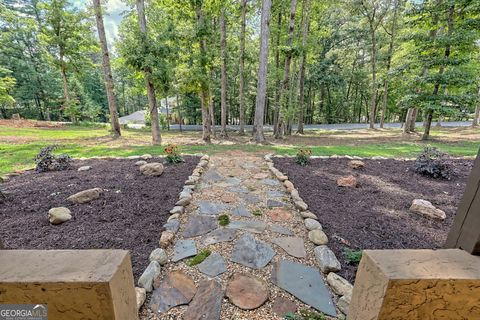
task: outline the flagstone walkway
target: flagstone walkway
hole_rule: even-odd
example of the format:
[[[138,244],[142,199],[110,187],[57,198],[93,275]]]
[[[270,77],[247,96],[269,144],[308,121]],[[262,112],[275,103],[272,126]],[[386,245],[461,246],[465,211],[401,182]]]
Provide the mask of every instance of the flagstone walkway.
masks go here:
[[[285,313],[299,309],[314,308],[335,319],[337,313],[330,290],[324,281],[325,275],[319,269],[314,250],[316,245],[308,239],[308,233],[302,217],[295,207],[283,184],[272,175],[263,157],[239,152],[230,152],[212,156],[207,169],[196,185],[192,200],[179,217],[180,224],[172,223],[176,233],[172,245],[166,249],[169,262],[162,267],[160,276],[154,283],[151,298],[146,302],[143,313],[146,319],[204,319],[208,320],[223,319],[282,319]],[[189,266],[193,256],[204,254],[207,249],[211,254],[199,265]],[[227,215],[230,221],[226,226],[219,226],[219,216]],[[318,225],[311,223],[313,229]]]

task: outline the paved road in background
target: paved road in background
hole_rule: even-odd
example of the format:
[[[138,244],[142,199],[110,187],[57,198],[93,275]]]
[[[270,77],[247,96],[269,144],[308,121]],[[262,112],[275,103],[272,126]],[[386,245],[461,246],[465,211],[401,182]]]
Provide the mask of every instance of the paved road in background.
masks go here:
[[[366,129],[369,127],[368,123],[352,123],[350,124],[325,124],[305,125],[304,128],[306,130],[351,130]],[[472,122],[460,121],[455,122],[442,122],[442,127],[463,127],[470,126]],[[182,125],[182,129],[186,131],[202,131],[202,125]],[[385,123],[384,128],[402,128],[402,123]],[[239,125],[229,125],[226,130],[233,131],[238,131]],[[139,129],[145,126],[141,124],[128,124],[128,127],[133,128]],[[170,127],[171,130],[179,130],[179,124],[172,124]],[[273,131],[273,126],[264,126],[265,131]],[[247,131],[251,131],[253,126],[248,125],[244,127]],[[420,127],[424,124],[421,122],[417,122],[415,126]],[[375,127],[377,128],[380,126],[376,123]],[[432,125],[433,126],[437,125],[435,121]],[[297,127],[295,124],[294,131],[295,131]],[[220,128],[217,125],[216,128]]]

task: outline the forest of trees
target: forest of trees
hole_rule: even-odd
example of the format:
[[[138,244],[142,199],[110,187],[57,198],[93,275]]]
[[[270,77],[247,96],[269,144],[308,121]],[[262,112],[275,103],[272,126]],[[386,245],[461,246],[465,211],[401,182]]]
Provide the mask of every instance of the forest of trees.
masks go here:
[[[464,0],[125,0],[127,8],[119,28],[118,38],[107,46],[103,18],[108,12],[108,4],[99,0],[87,1],[84,7],[77,7],[67,0],[3,0],[0,5],[0,118],[9,118],[15,112],[23,117],[42,120],[111,122],[114,133],[120,134],[117,117],[139,110],[149,110],[153,143],[161,143],[158,106],[159,100],[174,96],[179,105],[173,111],[183,124],[203,124],[203,140],[208,141],[214,136],[225,137],[227,124],[238,124],[240,133],[245,133],[245,124],[253,124],[255,141],[263,142],[263,124],[273,124],[276,139],[303,130],[303,124],[359,122],[369,123],[371,128],[381,127],[388,121],[405,122],[404,132],[414,131],[414,121],[424,121],[424,138],[428,139],[430,128],[435,121],[468,119],[478,126],[480,86],[480,1]]]

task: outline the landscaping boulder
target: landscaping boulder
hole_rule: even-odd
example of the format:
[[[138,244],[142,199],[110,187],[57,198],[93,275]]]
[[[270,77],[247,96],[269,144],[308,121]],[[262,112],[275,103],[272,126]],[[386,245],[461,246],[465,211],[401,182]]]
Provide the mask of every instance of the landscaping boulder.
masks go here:
[[[77,171],[87,171],[91,169],[91,166],[82,166],[78,168]]]
[[[159,176],[163,174],[164,170],[164,166],[160,163],[155,162],[153,163],[148,163],[141,166],[140,165],[140,170],[144,175],[149,176]]]
[[[67,200],[73,203],[80,204],[87,203],[100,197],[100,196],[103,192],[103,189],[99,188],[93,188],[91,189],[85,190],[77,193],[68,197]]]
[[[166,254],[165,250],[160,248],[156,248],[156,249],[152,251],[149,257],[149,260],[152,261],[157,261],[160,265],[164,265],[168,260],[167,254]]]
[[[357,180],[354,176],[350,175],[349,176],[338,178],[336,182],[339,187],[357,187]]]
[[[144,160],[140,160],[136,162],[135,165],[138,166],[142,166],[148,163]]]
[[[57,207],[49,210],[48,214],[48,218],[51,224],[57,225],[67,221],[71,219],[72,218],[71,213],[71,212],[68,208],[64,207]]]
[[[421,199],[414,199],[410,208],[410,211],[419,214],[436,219],[443,220],[447,217],[446,216],[445,212],[433,206],[431,202]]]
[[[359,169],[363,169],[365,167],[365,163],[363,161],[357,160],[353,160],[349,162],[349,166],[353,169],[357,170]]]
[[[337,306],[341,312],[347,315],[348,313],[350,303],[352,298],[352,294],[350,293],[343,296],[338,300],[337,305]]]
[[[309,232],[308,233],[308,239],[312,242],[317,245],[321,245],[326,244],[328,243],[328,239],[326,234],[323,231],[319,229],[316,229]]]
[[[336,294],[343,296],[352,293],[353,287],[347,280],[333,272],[330,272],[327,277],[327,282]]]
[[[322,230],[322,226],[317,220],[309,218],[307,218],[304,220],[305,226],[309,231],[313,230],[318,229]]]
[[[146,290],[143,288],[135,287],[136,299],[137,306],[137,310],[139,310],[144,303],[146,299]]]
[[[143,160],[148,160],[153,158],[153,156],[149,154],[145,154],[139,157]]]
[[[159,263],[156,261],[151,261],[150,263],[141,276],[138,281],[138,285],[143,288],[148,292],[151,292],[153,288],[153,283],[156,278],[160,275],[161,268]]]
[[[167,230],[162,232],[159,242],[160,247],[163,248],[167,248],[172,242],[174,237],[174,233],[170,231]]]
[[[341,270],[341,265],[340,263],[333,252],[325,245],[320,245],[315,248],[314,251],[316,258],[318,264],[320,269],[323,273],[336,272],[340,270]]]

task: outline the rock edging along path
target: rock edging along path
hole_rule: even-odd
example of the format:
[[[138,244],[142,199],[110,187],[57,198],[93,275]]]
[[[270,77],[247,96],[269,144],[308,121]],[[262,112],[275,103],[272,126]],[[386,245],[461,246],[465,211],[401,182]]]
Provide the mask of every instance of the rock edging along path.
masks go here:
[[[320,271],[319,262],[328,273],[339,267],[327,246],[328,239],[321,229],[320,223],[312,223],[310,219],[316,219],[286,176],[274,168],[270,156],[265,158],[247,153],[233,151],[226,154],[203,157],[181,193],[176,207],[171,210],[171,217],[160,237],[159,246],[150,257],[152,262],[139,280],[139,304],[143,303],[144,290],[151,292],[141,310],[140,319],[282,319],[287,312],[294,312],[298,309],[315,309],[327,315],[327,319],[335,319],[342,314],[334,303],[338,296],[347,296],[351,290],[348,286],[338,286],[341,290],[334,289],[340,280],[337,275],[328,277]],[[248,289],[244,283],[248,281]]]

